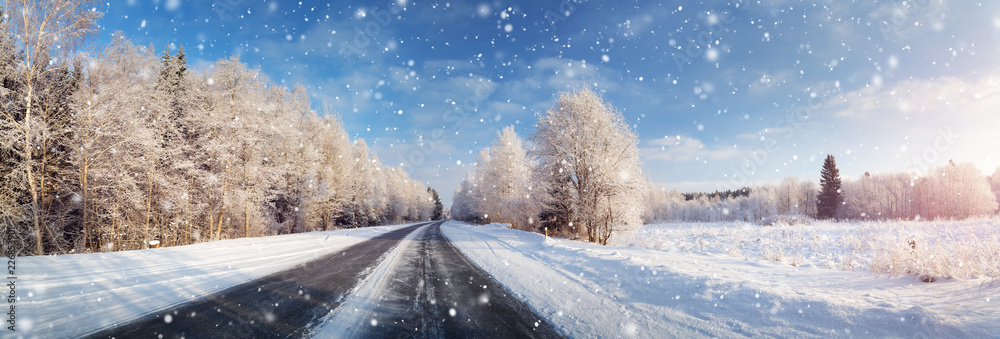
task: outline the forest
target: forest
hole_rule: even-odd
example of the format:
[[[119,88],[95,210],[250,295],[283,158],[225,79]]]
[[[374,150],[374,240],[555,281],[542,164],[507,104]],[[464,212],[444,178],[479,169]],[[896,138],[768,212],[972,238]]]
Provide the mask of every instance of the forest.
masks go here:
[[[249,68],[236,55],[219,61],[204,71],[189,69],[183,48],[158,52],[151,46],[136,46],[117,32],[106,46],[83,45],[83,40],[97,33],[100,14],[87,1],[53,1],[11,1],[0,21],[0,124],[0,219],[9,249],[25,255],[112,251],[146,248],[151,244],[172,246],[212,240],[375,225],[442,218],[443,210],[436,190],[410,178],[405,168],[383,164],[361,138],[351,140],[337,113],[325,103],[321,112],[314,111],[304,86],[285,87],[268,79],[260,70]]]
[[[957,220],[996,214],[1000,195],[1000,167],[991,176],[985,176],[972,164],[951,162],[923,175],[908,173],[866,173],[857,179],[844,181],[841,191],[842,201],[831,217],[843,220],[923,220],[946,219]],[[685,199],[685,195],[658,183],[653,183],[649,195],[650,206],[645,217],[648,222],[663,221],[749,221],[767,224],[781,219],[794,222],[794,217],[819,219],[817,208],[820,187],[813,181],[789,177],[776,184],[766,183],[749,188],[749,195],[728,198],[703,196],[693,199]]]

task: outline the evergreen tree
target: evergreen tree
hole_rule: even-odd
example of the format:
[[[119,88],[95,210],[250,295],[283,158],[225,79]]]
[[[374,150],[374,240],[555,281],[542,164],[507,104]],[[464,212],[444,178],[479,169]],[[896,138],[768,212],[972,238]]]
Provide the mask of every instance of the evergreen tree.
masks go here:
[[[841,191],[841,181],[834,157],[828,154],[821,171],[821,191],[817,203],[817,217],[823,219],[833,218],[843,199]]]
[[[174,81],[173,86],[179,90],[182,90],[181,86],[181,82],[185,75],[187,70],[187,65],[185,55],[184,47],[180,46],[174,56]]]
[[[435,189],[428,187],[428,192],[430,192],[432,196],[433,202],[434,207],[432,216],[432,220],[440,220],[443,216],[443,205],[438,193]]]

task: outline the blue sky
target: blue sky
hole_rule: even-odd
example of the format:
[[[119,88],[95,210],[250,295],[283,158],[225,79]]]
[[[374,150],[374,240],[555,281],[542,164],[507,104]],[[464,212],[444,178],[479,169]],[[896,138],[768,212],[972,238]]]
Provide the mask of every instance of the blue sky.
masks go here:
[[[413,177],[436,188],[450,207],[451,195],[481,149],[491,144],[502,127],[512,124],[524,139],[530,135],[536,114],[551,106],[558,92],[590,85],[621,112],[639,136],[646,175],[683,191],[734,188],[792,176],[816,181],[825,154],[836,155],[843,177],[854,178],[866,172],[922,171],[949,162],[974,162],[986,176],[1000,165],[1000,15],[999,2],[917,0],[908,2],[866,1],[568,1],[343,1],[333,3],[259,0],[157,1],[130,0],[103,4],[99,42],[106,42],[117,29],[139,45],[153,45],[158,51],[183,45],[193,68],[204,69],[219,59],[237,53],[250,67],[259,67],[274,81],[306,86],[317,109],[325,101],[335,105],[352,137],[364,138],[385,164],[404,164]]]

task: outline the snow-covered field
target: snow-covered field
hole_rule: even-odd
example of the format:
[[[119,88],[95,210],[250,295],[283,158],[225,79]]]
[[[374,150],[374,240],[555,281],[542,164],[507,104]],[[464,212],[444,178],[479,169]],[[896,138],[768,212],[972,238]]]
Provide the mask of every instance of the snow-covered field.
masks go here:
[[[499,225],[478,227],[451,221],[442,228],[447,236],[468,256],[570,337],[703,337],[779,336],[784,337],[996,337],[1000,331],[1000,288],[971,281],[949,280],[928,284],[909,277],[891,278],[876,274],[827,269],[811,264],[797,266],[764,260],[753,255],[732,256],[729,241],[686,241],[672,242],[661,234],[645,233],[642,237],[660,249],[606,246],[550,238],[546,242],[541,235],[506,229]],[[739,253],[750,253],[746,246]]]
[[[645,225],[634,231],[612,239],[613,245],[632,246],[675,252],[706,254],[722,254],[750,260],[766,260],[798,266],[872,272],[894,277],[909,276],[930,280],[955,279],[978,282],[987,285],[1000,283],[1000,218],[961,221],[898,221],[848,222],[808,221],[804,224],[764,226],[743,222],[697,223],[673,223]]]
[[[390,226],[217,241],[184,246],[123,252],[18,258],[19,279],[17,292],[20,297],[17,303],[17,336],[28,338],[65,338],[76,337],[113,324],[122,323],[148,313],[192,300],[200,296],[270,274],[345,248],[406,225]],[[5,336],[12,333],[4,331]]]

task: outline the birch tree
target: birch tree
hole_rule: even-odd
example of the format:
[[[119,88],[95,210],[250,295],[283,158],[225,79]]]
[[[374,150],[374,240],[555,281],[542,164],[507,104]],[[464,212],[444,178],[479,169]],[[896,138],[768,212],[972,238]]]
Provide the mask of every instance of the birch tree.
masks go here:
[[[541,173],[556,173],[560,170],[567,171],[572,192],[573,222],[579,224],[585,232],[589,241],[606,244],[614,231],[638,225],[641,221],[642,179],[636,137],[623,120],[622,116],[590,89],[585,88],[574,92],[561,93],[554,106],[539,116],[531,139],[535,146],[531,152]]]
[[[11,0],[4,3],[2,10],[7,16],[13,39],[13,48],[3,50],[13,55],[14,64],[12,82],[4,86],[11,97],[22,99],[23,103],[12,104],[9,100],[2,113],[3,145],[8,145],[7,151],[19,159],[7,175],[12,182],[23,182],[30,199],[27,206],[34,231],[35,253],[44,253],[43,238],[46,232],[54,242],[56,234],[45,225],[43,208],[45,187],[43,167],[36,156],[36,152],[41,149],[50,131],[42,116],[44,102],[42,98],[47,79],[60,72],[64,72],[72,66],[68,59],[75,46],[94,31],[93,24],[100,14],[91,10],[92,1],[70,0],[36,1],[23,0]]]

